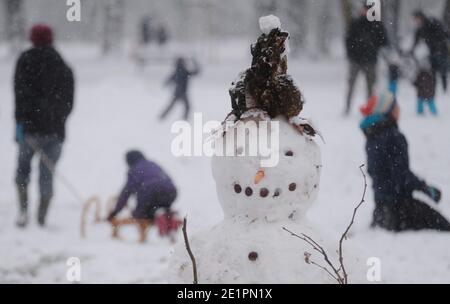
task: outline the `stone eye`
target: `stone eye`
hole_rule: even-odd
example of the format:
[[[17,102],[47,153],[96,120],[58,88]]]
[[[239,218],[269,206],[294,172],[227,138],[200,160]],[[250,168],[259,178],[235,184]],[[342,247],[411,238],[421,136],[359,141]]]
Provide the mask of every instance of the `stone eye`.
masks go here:
[[[235,184],[234,187],[234,191],[238,194],[242,192],[242,188],[239,184]]]
[[[285,156],[289,157],[293,157],[294,155],[293,151],[290,150],[285,152]]]

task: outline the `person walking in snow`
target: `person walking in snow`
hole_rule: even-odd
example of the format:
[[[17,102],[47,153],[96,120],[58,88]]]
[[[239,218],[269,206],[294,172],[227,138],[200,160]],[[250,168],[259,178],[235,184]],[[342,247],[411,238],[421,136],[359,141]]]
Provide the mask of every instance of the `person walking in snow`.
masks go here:
[[[413,53],[420,41],[424,41],[428,48],[430,53],[430,60],[434,75],[439,73],[441,77],[444,90],[447,91],[447,76],[449,65],[449,50],[448,46],[450,35],[449,31],[443,23],[436,19],[427,17],[422,11],[415,11],[413,14],[414,20],[417,26],[414,43],[410,52]]]
[[[436,83],[436,77],[431,68],[427,58],[425,58],[419,65],[419,69],[414,85],[417,90],[417,111],[418,115],[423,115],[425,105],[428,105],[431,113],[435,116],[438,114],[436,105],[435,101]]]
[[[32,27],[30,37],[33,47],[20,55],[16,67],[14,78],[16,133],[16,141],[19,145],[18,164],[16,175],[16,183],[19,195],[20,213],[17,223],[18,227],[25,227],[28,222],[28,185],[30,181],[31,164],[34,154],[40,154],[40,173],[39,177],[40,201],[38,212],[38,224],[44,226],[48,209],[53,195],[53,172],[60,157],[65,136],[65,125],[73,106],[74,96],[74,77],[70,68],[53,46],[53,31],[48,25],[39,24]]]
[[[154,33],[152,23],[152,18],[149,16],[144,16],[141,21],[139,25],[139,31],[140,41],[141,45],[146,46],[152,42]]]
[[[161,120],[166,118],[177,102],[182,102],[184,106],[184,113],[183,117],[185,121],[189,118],[190,110],[190,102],[188,96],[188,90],[190,77],[200,74],[200,69],[198,63],[194,60],[194,68],[190,70],[187,66],[186,60],[181,57],[176,60],[175,66],[175,70],[167,80],[165,85],[174,85],[175,89],[174,90],[173,96],[167,108],[163,112],[160,116]]]
[[[364,6],[361,11],[359,18],[353,20],[346,35],[346,48],[349,61],[349,68],[348,89],[345,112],[346,116],[350,113],[354,87],[358,76],[361,72],[365,75],[367,87],[367,99],[372,96],[376,80],[376,69],[378,58],[378,54],[381,48],[388,46],[387,32],[382,22],[374,21],[369,21],[367,17],[369,6]]]
[[[161,47],[164,47],[167,43],[169,39],[169,35],[167,30],[165,26],[162,25],[161,24],[157,30],[157,33],[156,33],[158,45]]]
[[[170,214],[170,209],[177,197],[177,190],[170,177],[166,174],[164,170],[155,163],[146,159],[144,155],[138,151],[131,151],[126,154],[126,161],[129,168],[127,181],[119,197],[116,205],[112,212],[109,214],[108,219],[113,225],[113,237],[117,238],[120,226],[128,224],[137,224],[140,231],[140,241],[144,242],[146,238],[146,231],[155,220],[155,216],[158,210],[163,209],[166,214]],[[117,216],[125,207],[131,195],[135,195],[137,199],[137,204],[135,209],[132,213],[132,218],[118,221]]]
[[[394,232],[429,229],[441,231],[450,231],[450,223],[438,212],[423,202],[413,198],[413,191],[423,192],[432,199],[435,203],[439,203],[441,199],[441,193],[437,188],[430,186],[411,172],[409,163],[408,144],[405,137],[398,128],[399,106],[391,92],[387,92],[378,97],[374,97],[369,100],[368,104],[361,108],[364,118],[360,126],[367,139],[366,145],[368,172],[373,181],[375,208],[373,215],[372,227],[377,227]]]

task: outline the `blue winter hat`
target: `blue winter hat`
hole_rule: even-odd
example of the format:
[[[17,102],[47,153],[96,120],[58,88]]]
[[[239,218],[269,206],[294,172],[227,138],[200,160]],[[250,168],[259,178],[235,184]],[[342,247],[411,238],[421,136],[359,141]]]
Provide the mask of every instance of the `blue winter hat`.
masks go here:
[[[386,115],[391,113],[395,107],[396,104],[396,100],[394,96],[391,91],[387,91],[385,92],[379,96],[377,104],[374,110],[374,114],[382,114]]]
[[[392,92],[386,91],[379,96],[372,96],[366,105],[360,108],[361,113],[365,116],[376,115],[388,115],[392,112],[396,105],[396,99]]]

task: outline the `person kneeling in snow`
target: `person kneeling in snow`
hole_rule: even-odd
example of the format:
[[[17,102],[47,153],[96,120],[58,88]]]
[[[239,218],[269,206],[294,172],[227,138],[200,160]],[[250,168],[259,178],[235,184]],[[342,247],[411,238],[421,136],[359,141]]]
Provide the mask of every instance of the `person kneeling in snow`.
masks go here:
[[[121,193],[114,209],[108,217],[108,221],[110,221],[113,227],[113,237],[118,239],[118,231],[120,226],[130,224],[138,224],[140,235],[140,242],[145,242],[146,238],[146,232],[151,225],[156,221],[158,223],[163,223],[176,230],[179,225],[174,226],[172,222],[175,221],[174,214],[170,209],[177,196],[177,190],[169,176],[156,164],[146,159],[144,155],[138,151],[129,151],[126,156],[126,160],[129,167],[128,178],[127,182]],[[115,218],[126,205],[131,195],[136,195],[137,199],[137,204],[135,209],[132,213],[132,218],[121,220]],[[167,233],[167,227],[159,227],[160,231]],[[166,221],[162,221],[158,218],[162,216],[166,217]],[[163,211],[161,216],[159,210]]]
[[[413,191],[417,190],[423,192],[431,198],[434,202],[439,203],[441,199],[441,192],[437,189],[428,185],[413,174],[410,170],[409,166],[408,145],[405,136],[400,132],[397,124],[400,111],[395,99],[390,91],[379,97],[372,97],[366,106],[360,109],[365,117],[360,126],[367,138],[366,149],[368,160],[368,173],[372,178],[376,205],[374,210],[372,227],[379,227],[390,231],[399,232],[409,230],[431,229],[441,231],[450,231],[450,223],[439,213],[425,203],[413,198]]]

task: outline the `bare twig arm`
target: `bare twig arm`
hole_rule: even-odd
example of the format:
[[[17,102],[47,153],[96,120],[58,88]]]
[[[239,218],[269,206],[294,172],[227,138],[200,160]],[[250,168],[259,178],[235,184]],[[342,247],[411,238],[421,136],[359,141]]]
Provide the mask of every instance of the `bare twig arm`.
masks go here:
[[[343,243],[347,238],[347,236],[350,230],[354,223],[356,215],[359,209],[363,204],[365,202],[365,198],[367,189],[367,181],[366,176],[363,170],[364,166],[365,165],[361,165],[359,168],[363,176],[364,180],[364,188],[361,200],[360,202],[354,210],[353,213],[352,218],[350,223],[342,235],[340,240],[339,243],[339,259],[340,267],[342,271],[344,278],[345,284],[349,283],[348,282],[348,275],[344,264],[343,251]]]
[[[192,262],[193,272],[193,284],[198,284],[197,267],[195,257],[193,254],[191,249],[190,246],[187,233],[187,218],[184,218],[183,223],[182,231],[183,231],[184,240],[186,249],[189,255]]]
[[[291,231],[284,227],[281,228],[293,236],[302,240],[308,244],[316,251],[322,255],[325,261],[331,269],[331,270],[325,266],[323,266],[313,261],[306,262],[315,266],[321,269],[340,284],[348,284],[348,275],[344,264],[343,249],[343,244],[347,237],[349,232],[355,221],[356,215],[360,207],[364,204],[367,188],[367,181],[366,176],[363,170],[364,164],[359,167],[364,179],[364,189],[360,203],[356,207],[353,211],[353,213],[350,224],[349,224],[344,232],[341,236],[339,243],[338,255],[339,261],[339,267],[334,266],[334,265],[330,260],[324,248],[313,239],[309,236],[303,233],[299,235]]]
[[[314,265],[319,268],[326,272],[328,275],[338,282],[340,282],[340,279],[337,277],[332,273],[331,272],[328,268],[317,263],[313,261],[309,262],[313,265]]]
[[[281,228],[292,235],[293,236],[302,240],[311,246],[314,250],[318,252],[323,256],[326,263],[331,267],[332,271],[332,272],[326,267],[318,264],[312,261],[309,263],[323,270],[328,274],[335,280],[340,284],[343,284],[343,280],[344,281],[339,272],[333,264],[329,259],[327,254],[323,247],[312,239],[312,238],[304,234],[299,235],[291,231],[284,227]]]

